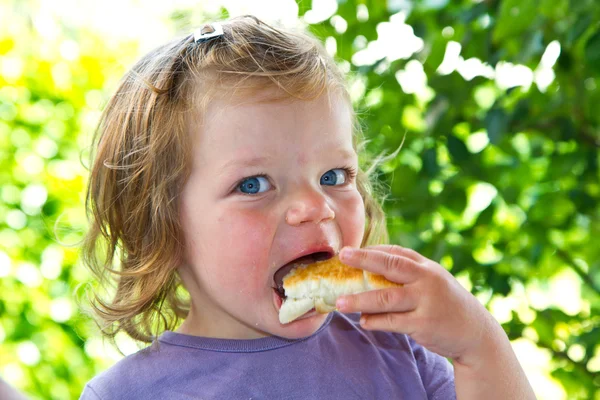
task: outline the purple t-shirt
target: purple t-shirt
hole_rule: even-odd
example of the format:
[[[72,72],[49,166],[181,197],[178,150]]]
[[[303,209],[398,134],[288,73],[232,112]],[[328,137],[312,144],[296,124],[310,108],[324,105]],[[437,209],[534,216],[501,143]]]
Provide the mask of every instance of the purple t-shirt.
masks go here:
[[[363,330],[358,323],[359,314],[346,315],[335,312],[330,314],[321,328],[311,336],[295,340],[273,337],[250,340],[228,340],[193,336],[166,331],[150,346],[125,358],[88,382],[81,396],[83,400],[150,399],[341,399],[429,399],[456,399],[452,365],[444,358],[421,347],[406,335]]]

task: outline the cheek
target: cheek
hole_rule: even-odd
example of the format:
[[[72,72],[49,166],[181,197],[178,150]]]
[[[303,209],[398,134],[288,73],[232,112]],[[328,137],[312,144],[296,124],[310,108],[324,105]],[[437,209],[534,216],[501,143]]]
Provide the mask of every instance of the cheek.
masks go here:
[[[253,290],[259,287],[264,288],[265,274],[271,242],[270,237],[272,233],[266,216],[256,211],[217,209],[210,215],[190,221],[196,229],[192,234],[193,242],[188,253],[189,259],[201,283],[201,288],[217,295],[213,290],[224,291],[231,293],[242,294],[248,298],[252,298]]]
[[[221,256],[227,259],[241,259],[253,262],[262,262],[261,257],[265,257],[268,252],[271,241],[269,239],[272,235],[272,228],[268,217],[261,212],[256,210],[236,210],[225,212],[218,216],[216,221],[220,228],[218,229],[220,234],[215,236],[212,241],[217,251],[221,253]]]
[[[363,199],[358,192],[354,192],[352,196],[348,196],[342,203],[342,207],[336,215],[339,222],[343,237],[343,244],[355,247],[359,247],[363,238],[365,226],[365,211]]]
[[[269,238],[272,233],[267,216],[256,210],[247,210],[213,207],[211,212],[192,212],[188,207],[181,216],[186,244],[186,256],[189,262],[198,266],[220,266],[216,268],[207,268],[213,272],[237,269],[256,263],[265,262],[259,258],[268,253]],[[198,207],[194,209],[209,209],[202,207]]]

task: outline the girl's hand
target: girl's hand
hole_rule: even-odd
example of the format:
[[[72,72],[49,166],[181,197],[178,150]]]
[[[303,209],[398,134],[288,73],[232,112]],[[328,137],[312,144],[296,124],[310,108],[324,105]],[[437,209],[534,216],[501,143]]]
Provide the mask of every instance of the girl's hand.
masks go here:
[[[390,281],[404,284],[400,287],[377,290],[354,295],[340,297],[336,305],[340,312],[362,312],[361,324],[364,329],[388,331],[407,334],[422,346],[445,357],[453,358],[456,362],[474,365],[494,351],[495,343],[507,339],[501,327],[475,297],[461,286],[449,272],[437,263],[412,250],[392,245],[382,245],[359,249],[343,248],[339,258],[348,265],[382,275]]]

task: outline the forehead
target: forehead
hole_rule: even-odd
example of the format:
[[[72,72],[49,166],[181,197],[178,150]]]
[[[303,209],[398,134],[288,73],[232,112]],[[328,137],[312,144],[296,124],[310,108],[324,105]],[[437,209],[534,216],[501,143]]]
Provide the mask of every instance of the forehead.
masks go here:
[[[194,128],[199,150],[205,158],[261,153],[267,156],[272,156],[279,152],[300,153],[304,151],[321,152],[325,153],[333,148],[343,148],[352,151],[352,119],[351,106],[341,97],[333,95],[323,95],[316,99],[307,101],[292,99],[265,101],[261,97],[232,99],[218,99],[208,104],[200,125]]]

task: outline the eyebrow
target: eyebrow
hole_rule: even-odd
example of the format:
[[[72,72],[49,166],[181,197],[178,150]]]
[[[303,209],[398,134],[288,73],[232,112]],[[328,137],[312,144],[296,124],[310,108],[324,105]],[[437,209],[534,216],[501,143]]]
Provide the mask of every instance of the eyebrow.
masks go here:
[[[239,168],[260,166],[266,164],[270,159],[269,157],[261,156],[254,157],[245,159],[234,159],[227,162],[221,167],[221,172],[232,168]],[[354,150],[341,149],[341,151],[335,152],[345,159],[354,159],[357,155]]]
[[[246,159],[234,159],[227,162],[221,167],[221,171],[222,171],[236,167],[251,167],[255,166],[264,165],[269,159],[268,157],[258,156],[259,157],[254,157]]]
[[[355,150],[354,149],[350,150],[345,149],[341,149],[339,152],[340,155],[345,158],[353,158],[357,157],[357,154]]]

